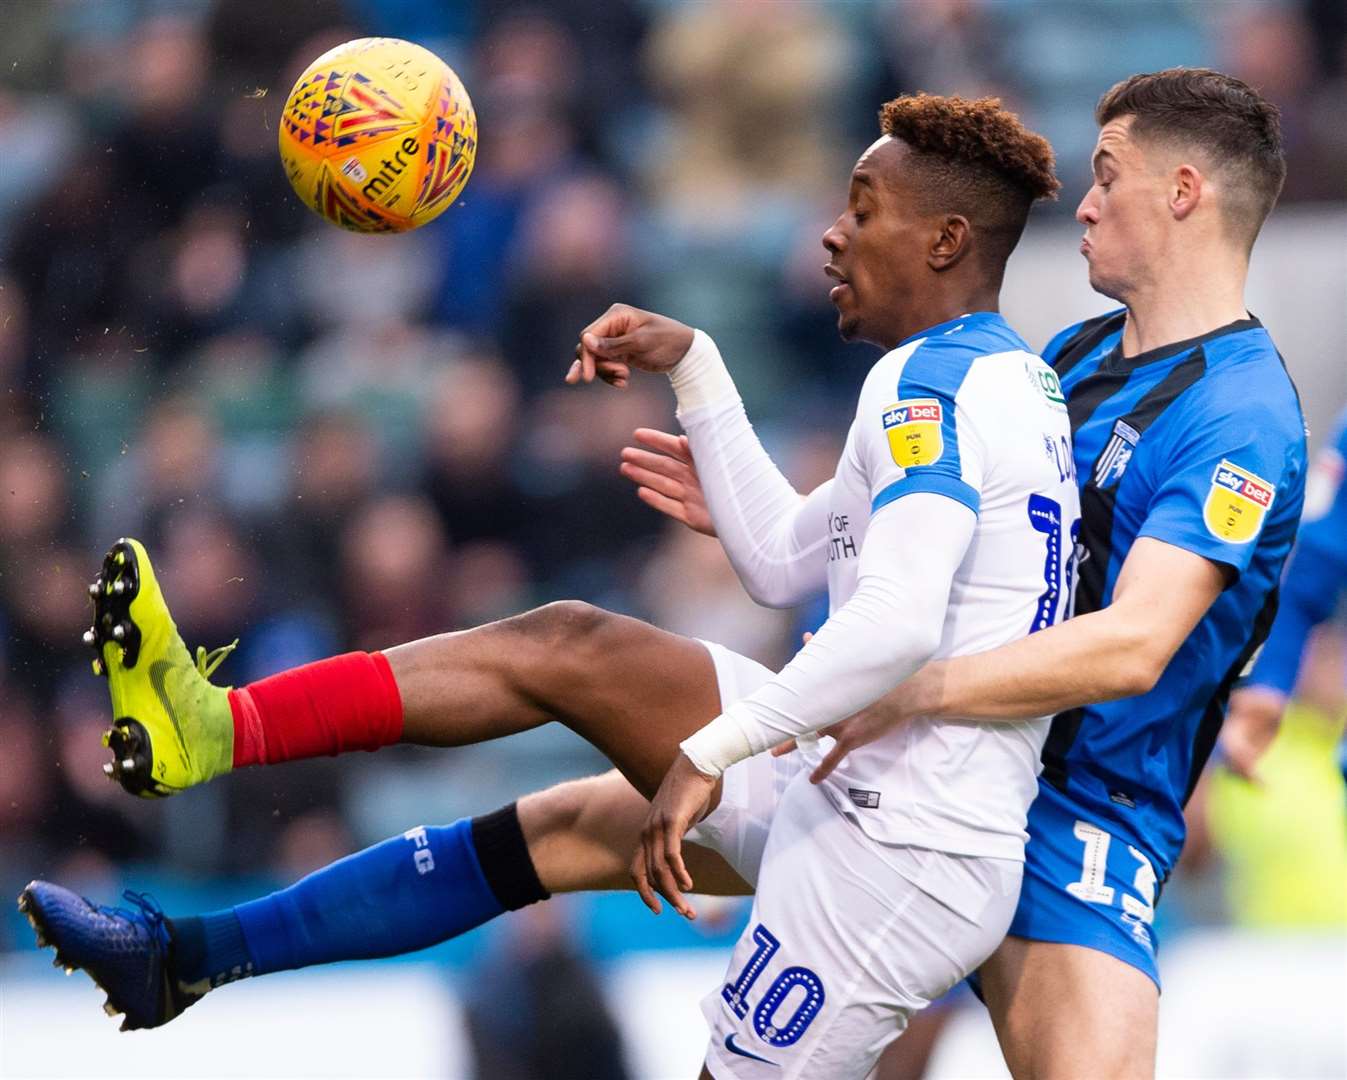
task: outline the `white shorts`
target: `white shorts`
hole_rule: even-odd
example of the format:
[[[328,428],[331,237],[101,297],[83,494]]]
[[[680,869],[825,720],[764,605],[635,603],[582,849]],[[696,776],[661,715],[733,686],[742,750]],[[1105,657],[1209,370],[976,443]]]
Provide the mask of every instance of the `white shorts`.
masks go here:
[[[811,782],[793,754],[778,759],[762,753],[726,770],[720,804],[687,838],[717,851],[757,890],[750,922],[733,951],[725,983],[701,1002],[712,1033],[706,1063],[715,1078],[864,1078],[886,1045],[903,1032],[910,1016],[938,998],[982,963],[1004,937],[1018,900],[1022,863],[1007,859],[966,856],[873,841]],[[760,664],[709,642],[724,705],[751,692],[773,674]]]

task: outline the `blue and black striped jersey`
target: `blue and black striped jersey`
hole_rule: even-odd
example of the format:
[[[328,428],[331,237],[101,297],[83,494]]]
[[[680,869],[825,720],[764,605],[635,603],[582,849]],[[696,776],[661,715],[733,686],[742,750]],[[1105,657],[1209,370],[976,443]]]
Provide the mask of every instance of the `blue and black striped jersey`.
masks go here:
[[[1277,583],[1300,517],[1306,467],[1304,422],[1295,388],[1268,333],[1256,319],[1242,319],[1207,334],[1126,358],[1120,347],[1126,312],[1118,311],[1071,327],[1052,340],[1043,356],[1061,378],[1070,416],[1082,505],[1076,613],[1096,611],[1109,605],[1122,562],[1136,539],[1149,536],[1197,553],[1226,567],[1230,583],[1178,651],[1154,688],[1145,695],[1067,711],[1055,717],[1043,753],[1044,770],[1040,780],[1149,856],[1163,881],[1177,857],[1184,838],[1183,807],[1214,744],[1230,689],[1271,627],[1277,604]]]

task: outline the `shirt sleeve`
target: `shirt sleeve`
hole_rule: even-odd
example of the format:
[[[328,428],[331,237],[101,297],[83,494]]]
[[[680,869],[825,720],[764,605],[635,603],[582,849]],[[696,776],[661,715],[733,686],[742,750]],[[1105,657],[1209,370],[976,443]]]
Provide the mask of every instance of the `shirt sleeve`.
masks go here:
[[[1347,424],[1342,425],[1335,446],[1327,447],[1317,456],[1308,479],[1305,512],[1297,543],[1282,577],[1280,607],[1268,639],[1247,682],[1268,687],[1289,695],[1295,686],[1309,632],[1332,615],[1347,588],[1347,485],[1344,481],[1344,460],[1347,456]]]
[[[926,662],[939,646],[954,575],[972,539],[977,518],[956,502],[921,492],[878,511],[871,521],[861,544],[858,585],[850,599],[832,615],[786,667],[754,693],[727,706],[722,714],[680,745],[699,771],[715,776],[733,764],[790,738],[810,733],[849,716],[877,700]],[[907,541],[919,533],[926,542],[914,546]]]
[[[832,481],[826,481],[805,498],[795,491],[761,445],[713,341],[701,331],[695,331],[693,344],[684,360],[721,374],[714,381],[720,392],[710,401],[690,408],[684,407],[687,389],[680,390],[679,420],[686,432],[707,503],[719,540],[747,593],[758,603],[770,607],[793,607],[827,584],[827,514]]]
[[[924,343],[906,360],[896,385],[870,379],[862,393],[857,418],[857,450],[871,483],[872,513],[909,493],[926,492],[952,498],[978,514],[987,454],[972,418],[959,406],[959,392],[977,356],[966,348]]]
[[[1257,548],[1256,541],[1279,499],[1292,497],[1302,480],[1303,464],[1296,450],[1302,443],[1287,431],[1287,424],[1270,409],[1249,405],[1204,413],[1192,412],[1176,417],[1176,433],[1166,459],[1155,467],[1161,475],[1138,536],[1152,537],[1193,552],[1243,573]]]

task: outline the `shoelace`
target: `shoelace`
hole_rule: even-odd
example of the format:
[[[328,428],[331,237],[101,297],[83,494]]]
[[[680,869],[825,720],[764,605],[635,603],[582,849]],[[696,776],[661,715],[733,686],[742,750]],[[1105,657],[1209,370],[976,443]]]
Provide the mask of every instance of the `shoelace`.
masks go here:
[[[139,908],[140,917],[144,919],[148,929],[162,944],[168,944],[169,936],[166,924],[167,918],[159,902],[148,893],[139,893],[129,889],[123,891],[123,899]],[[138,914],[125,908],[100,906],[99,911],[135,922]]]
[[[195,663],[198,671],[204,677],[208,678],[237,647],[240,640],[236,638],[233,642],[208,652],[204,646],[197,646]]]

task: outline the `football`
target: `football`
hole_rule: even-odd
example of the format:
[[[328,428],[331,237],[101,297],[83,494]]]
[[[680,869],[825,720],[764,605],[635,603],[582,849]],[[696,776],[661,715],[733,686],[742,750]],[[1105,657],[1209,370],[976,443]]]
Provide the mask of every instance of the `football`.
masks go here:
[[[414,43],[392,38],[364,38],[348,42],[324,53],[304,71],[289,94],[280,120],[279,151],[288,180],[305,204],[331,223],[362,233],[400,232],[426,225],[450,207],[466,184],[474,163],[477,144],[477,122],[469,96],[455,72],[432,52]]]

